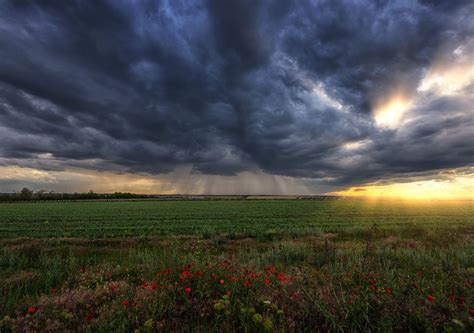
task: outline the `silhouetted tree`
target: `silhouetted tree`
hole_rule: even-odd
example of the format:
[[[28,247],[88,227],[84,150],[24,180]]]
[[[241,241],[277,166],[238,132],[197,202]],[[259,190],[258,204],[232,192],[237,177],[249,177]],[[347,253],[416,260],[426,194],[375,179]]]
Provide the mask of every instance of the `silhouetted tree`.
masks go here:
[[[33,195],[33,191],[29,189],[26,187],[25,187],[21,190],[20,195],[20,197],[23,199],[31,199],[32,195]]]

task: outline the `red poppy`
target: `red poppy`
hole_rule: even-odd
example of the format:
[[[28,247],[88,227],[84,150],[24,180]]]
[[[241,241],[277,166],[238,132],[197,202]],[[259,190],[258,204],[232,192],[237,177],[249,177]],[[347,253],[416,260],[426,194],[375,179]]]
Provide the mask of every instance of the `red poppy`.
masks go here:
[[[147,288],[148,287],[148,283],[146,282],[145,282],[142,284],[143,288]]]
[[[90,313],[86,315],[85,320],[87,321],[91,321],[93,318],[92,313],[91,315]]]
[[[473,316],[474,316],[474,309],[469,309],[469,314]]]
[[[192,277],[192,273],[189,271],[184,271],[181,273],[181,277],[184,278],[190,278]]]
[[[267,278],[264,279],[264,284],[267,285],[271,284],[270,283],[270,280]]]
[[[385,288],[385,291],[387,295],[391,295],[391,289],[389,288]]]
[[[269,273],[273,273],[272,274],[276,273],[276,267],[273,265],[265,267],[265,271]]]
[[[225,283],[224,279],[221,279],[219,282],[220,284],[224,284]]]
[[[156,282],[153,282],[151,285],[151,289],[154,290],[156,290],[158,288]]]
[[[288,281],[288,279],[283,272],[281,272],[277,274],[277,279],[282,283],[287,283]]]
[[[29,314],[33,314],[37,312],[37,308],[32,306],[29,306],[27,310],[27,311]]]
[[[374,288],[376,287],[372,284],[368,287],[372,290],[376,289]]]
[[[129,305],[129,300],[125,299],[127,300],[123,300],[122,303],[122,304],[124,307],[128,307]]]
[[[429,302],[434,302],[435,301],[435,297],[431,295],[428,295],[427,298],[427,300],[431,301]]]
[[[244,281],[243,285],[247,287],[250,287],[251,286],[251,282],[249,281]]]
[[[199,271],[197,271],[196,273],[195,271],[195,276],[198,277],[199,277],[203,274]]]
[[[192,288],[191,287],[188,287],[184,288],[185,293],[189,294],[190,292],[191,294]]]

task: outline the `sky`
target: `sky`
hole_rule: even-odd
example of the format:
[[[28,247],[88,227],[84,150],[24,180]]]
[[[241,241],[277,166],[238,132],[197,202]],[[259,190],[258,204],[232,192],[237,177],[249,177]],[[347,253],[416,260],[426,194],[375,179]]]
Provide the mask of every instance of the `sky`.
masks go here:
[[[0,193],[28,187],[62,192],[87,191],[108,192],[226,194],[331,194],[371,196],[473,198],[474,170],[474,2],[461,0],[333,1],[206,0],[198,1],[44,1],[0,1]]]

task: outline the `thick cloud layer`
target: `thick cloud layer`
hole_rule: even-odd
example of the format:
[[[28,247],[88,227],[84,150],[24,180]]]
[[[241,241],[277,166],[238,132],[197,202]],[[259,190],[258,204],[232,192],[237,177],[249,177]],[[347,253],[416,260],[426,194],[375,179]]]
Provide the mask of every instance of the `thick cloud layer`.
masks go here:
[[[306,178],[332,185],[349,185],[408,174],[473,165],[474,147],[471,142],[473,131],[474,75],[462,74],[471,70],[474,45],[473,5],[471,1],[246,1],[105,1],[1,1],[0,9],[0,163],[51,170],[78,168],[124,172],[168,173],[179,167],[192,167],[192,172],[209,175],[232,175],[247,171]],[[403,96],[407,106],[402,120],[386,126],[377,121],[376,108],[396,96]],[[440,72],[447,82],[434,80]]]

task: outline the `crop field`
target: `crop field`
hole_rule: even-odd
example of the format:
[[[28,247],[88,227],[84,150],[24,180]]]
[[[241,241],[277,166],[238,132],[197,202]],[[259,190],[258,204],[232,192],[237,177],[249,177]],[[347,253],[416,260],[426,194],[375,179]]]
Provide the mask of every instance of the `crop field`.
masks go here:
[[[472,202],[409,203],[392,201],[306,200],[223,200],[183,201],[153,201],[1,203],[0,209],[0,332],[328,332],[407,332],[411,331],[472,332],[474,327],[474,206]]]

